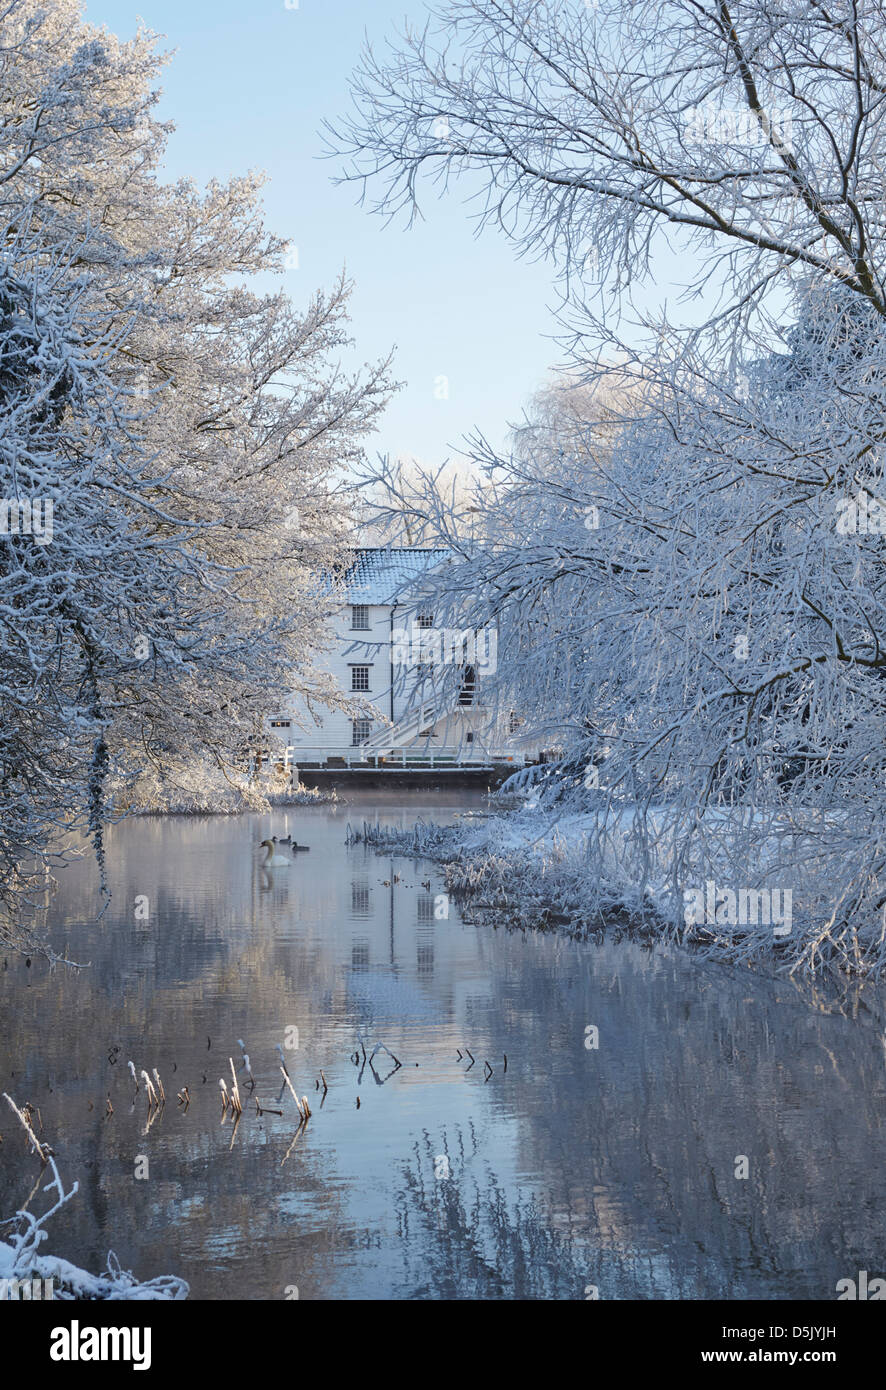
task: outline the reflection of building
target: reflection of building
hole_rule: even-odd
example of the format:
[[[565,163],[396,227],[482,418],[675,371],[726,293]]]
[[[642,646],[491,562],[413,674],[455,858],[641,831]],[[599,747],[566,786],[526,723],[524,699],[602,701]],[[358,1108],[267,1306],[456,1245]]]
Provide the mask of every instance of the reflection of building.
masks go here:
[[[327,910],[339,924],[337,936],[324,942],[324,952],[337,951],[346,993],[346,1009],[366,1038],[390,1042],[404,1023],[435,1025],[426,1043],[436,1038],[445,1054],[452,1056],[450,1028],[454,1019],[463,1020],[488,999],[488,987],[483,977],[481,944],[477,933],[460,930],[457,911],[440,884],[429,891],[418,882],[413,863],[351,850],[351,872],[329,886]],[[382,1029],[397,1020],[390,1038]]]
[[[328,710],[317,714],[296,696],[268,722],[271,734],[281,745],[288,746],[295,766],[422,767],[469,766],[503,762],[518,765],[537,759],[537,749],[518,737],[521,721],[515,711],[494,719],[483,698],[484,679],[494,673],[497,662],[497,633],[441,629],[418,595],[422,577],[448,561],[446,550],[391,547],[358,549],[344,581],[345,601],[333,619],[330,645],[323,661],[343,693],[362,704],[359,713]]]

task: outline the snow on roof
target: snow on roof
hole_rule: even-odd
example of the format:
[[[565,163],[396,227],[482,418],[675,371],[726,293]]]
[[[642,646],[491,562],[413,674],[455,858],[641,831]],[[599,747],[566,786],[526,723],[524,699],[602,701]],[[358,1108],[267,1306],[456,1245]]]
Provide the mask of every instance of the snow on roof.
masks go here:
[[[446,560],[451,553],[444,548],[426,549],[415,547],[382,547],[356,549],[354,562],[342,577],[348,601],[355,604],[392,605],[400,593]]]

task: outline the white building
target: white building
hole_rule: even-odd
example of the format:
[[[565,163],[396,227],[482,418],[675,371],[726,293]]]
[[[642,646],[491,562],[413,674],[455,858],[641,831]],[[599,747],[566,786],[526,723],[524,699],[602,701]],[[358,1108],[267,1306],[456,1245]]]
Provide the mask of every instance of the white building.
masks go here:
[[[538,760],[538,750],[519,737],[520,719],[515,712],[499,716],[490,730],[491,712],[483,703],[484,672],[493,673],[497,656],[497,633],[461,633],[439,628],[417,595],[422,576],[448,560],[447,551],[406,547],[358,548],[343,581],[346,601],[333,617],[329,648],[321,663],[333,676],[340,691],[363,704],[359,714],[327,709],[314,713],[298,695],[267,721],[272,742],[289,749],[294,766],[412,767],[487,766],[494,762],[517,765]]]

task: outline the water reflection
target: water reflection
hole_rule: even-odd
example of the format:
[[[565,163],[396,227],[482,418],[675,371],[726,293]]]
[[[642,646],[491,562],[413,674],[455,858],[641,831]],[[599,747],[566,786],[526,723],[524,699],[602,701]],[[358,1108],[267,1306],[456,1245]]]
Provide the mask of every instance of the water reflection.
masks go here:
[[[10,958],[0,974],[0,1088],[36,1105],[67,1179],[79,1178],[82,1192],[57,1221],[53,1252],[99,1269],[109,1247],[142,1278],[171,1271],[187,1278],[198,1298],[306,1298],[585,1298],[596,1287],[601,1298],[834,1297],[836,1281],[863,1269],[882,1272],[884,1256],[884,1054],[875,1014],[831,1014],[802,1000],[789,985],[628,942],[594,944],[475,928],[435,912],[442,881],[432,866],[376,856],[344,842],[346,821],[368,813],[352,806],[260,817],[144,820],[120,825],[108,837],[113,899],[99,924],[94,873],[87,860],[68,871],[52,907],[53,941],[90,967],[75,975]],[[0,1144],[0,1211],[10,1211],[35,1177],[14,1142]],[[244,1112],[237,1124],[222,1114],[219,1080],[240,1064],[239,1038],[249,1053],[255,1088],[238,1072]],[[150,1117],[126,1070],[128,1058],[163,1077],[168,1103]],[[284,869],[260,870],[258,844],[274,833],[312,846]],[[445,797],[432,804],[414,795],[378,811],[391,824],[447,814]],[[314,1114],[303,1127],[280,1071],[277,1048]],[[182,1084],[190,1088],[187,1108],[174,1102]]]

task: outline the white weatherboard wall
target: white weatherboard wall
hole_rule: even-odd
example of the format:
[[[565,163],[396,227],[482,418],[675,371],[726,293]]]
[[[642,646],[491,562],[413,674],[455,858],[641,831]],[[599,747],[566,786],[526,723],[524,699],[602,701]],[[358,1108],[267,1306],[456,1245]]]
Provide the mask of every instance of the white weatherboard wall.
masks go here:
[[[518,765],[537,756],[537,750],[528,748],[505,729],[497,730],[491,741],[484,731],[489,718],[482,706],[482,677],[473,706],[436,707],[430,716],[420,720],[416,714],[421,676],[419,668],[392,664],[392,630],[410,630],[426,612],[407,586],[415,588],[424,572],[447,561],[446,551],[393,548],[358,550],[345,582],[348,601],[332,619],[329,649],[320,663],[332,674],[341,693],[368,702],[371,728],[369,745],[364,749],[354,744],[352,716],[339,710],[318,709],[314,714],[298,696],[290,696],[268,721],[269,732],[277,745],[291,748],[292,764],[324,763],[330,758],[361,762],[367,757],[399,758],[409,751],[416,757],[439,756],[445,762],[513,761]],[[353,691],[353,667],[368,667],[368,691]],[[354,628],[353,605],[363,605],[368,611],[368,629]],[[421,697],[426,706],[433,704],[429,691]]]

